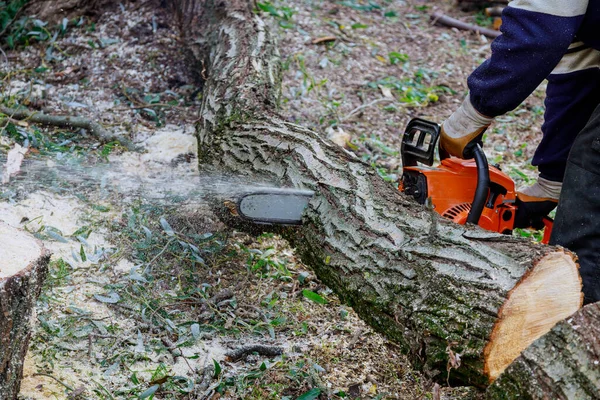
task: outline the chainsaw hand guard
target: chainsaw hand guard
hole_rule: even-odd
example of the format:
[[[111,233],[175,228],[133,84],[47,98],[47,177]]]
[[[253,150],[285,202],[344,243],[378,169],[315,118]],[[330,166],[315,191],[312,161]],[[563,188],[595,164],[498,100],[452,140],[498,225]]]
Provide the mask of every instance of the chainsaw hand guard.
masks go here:
[[[403,166],[415,166],[421,163],[429,166],[433,166],[435,149],[440,135],[440,127],[438,124],[418,118],[414,118],[409,123],[403,136],[401,147],[401,151]]]

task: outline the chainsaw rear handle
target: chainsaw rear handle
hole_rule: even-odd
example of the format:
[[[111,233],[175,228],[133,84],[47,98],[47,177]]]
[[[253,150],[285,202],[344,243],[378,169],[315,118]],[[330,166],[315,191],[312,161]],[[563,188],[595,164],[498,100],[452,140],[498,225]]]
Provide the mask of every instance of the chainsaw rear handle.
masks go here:
[[[473,150],[473,153],[477,169],[477,184],[473,201],[466,221],[467,223],[478,224],[480,218],[489,194],[490,181],[489,166],[484,152],[479,144],[476,144]]]

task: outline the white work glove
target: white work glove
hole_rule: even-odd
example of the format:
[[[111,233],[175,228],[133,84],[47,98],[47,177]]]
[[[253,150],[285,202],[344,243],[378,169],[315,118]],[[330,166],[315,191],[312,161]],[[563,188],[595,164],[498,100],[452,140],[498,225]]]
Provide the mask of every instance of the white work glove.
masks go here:
[[[535,184],[522,188],[517,191],[517,212],[515,218],[515,228],[529,228],[542,229],[544,226],[543,219],[557,206],[562,186],[562,182],[558,182],[552,181],[539,177]]]
[[[443,122],[441,127],[440,144],[441,148],[448,153],[453,156],[465,159],[473,158],[472,151],[476,144],[481,143],[483,134],[494,119],[483,115],[474,108],[470,101],[470,97],[467,96],[460,107],[445,121]]]
[[[517,196],[524,202],[528,202],[551,201],[558,202],[562,186],[562,182],[558,182],[552,181],[539,177],[536,183],[532,185],[520,188],[517,192]]]

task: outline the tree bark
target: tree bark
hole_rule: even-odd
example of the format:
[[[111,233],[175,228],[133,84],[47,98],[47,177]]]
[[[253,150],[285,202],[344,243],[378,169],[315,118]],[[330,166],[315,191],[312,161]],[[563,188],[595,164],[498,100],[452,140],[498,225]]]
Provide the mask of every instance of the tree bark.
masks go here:
[[[450,223],[401,194],[355,156],[304,127],[283,121],[275,110],[280,90],[280,60],[273,38],[260,16],[252,12],[252,2],[241,0],[222,2],[207,0],[196,33],[206,51],[197,64],[205,66],[207,75],[197,132],[201,168],[247,176],[249,180],[313,190],[317,194],[311,201],[300,230],[287,230],[287,237],[296,248],[303,261],[312,267],[320,278],[372,326],[397,342],[422,369],[438,380],[485,386],[499,375],[530,343],[581,306],[581,283],[573,256],[561,249],[541,245]],[[549,289],[560,281],[560,295]]]
[[[23,364],[28,345],[31,332],[30,320],[45,277],[47,273],[47,267],[50,256],[49,252],[45,250],[40,242],[24,232],[0,222],[0,354],[0,399],[16,399],[20,386],[23,370]]]
[[[547,334],[537,340],[523,352],[487,391],[488,398],[493,399],[517,398],[522,399],[600,399],[600,303],[588,305],[566,320],[559,323]]]

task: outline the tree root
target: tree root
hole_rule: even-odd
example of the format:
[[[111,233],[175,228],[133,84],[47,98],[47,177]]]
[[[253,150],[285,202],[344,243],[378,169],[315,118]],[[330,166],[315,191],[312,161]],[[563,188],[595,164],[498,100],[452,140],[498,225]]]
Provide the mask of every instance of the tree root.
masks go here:
[[[0,106],[0,113],[4,114],[14,119],[21,120],[25,120],[36,123],[53,126],[69,128],[80,128],[85,129],[98,138],[105,142],[115,141],[119,143],[128,150],[133,151],[137,149],[135,145],[130,140],[120,136],[117,136],[107,130],[98,123],[82,117],[66,116],[60,116],[50,115],[39,112],[32,112],[25,110],[8,108]]]
[[[257,345],[247,345],[226,353],[225,356],[234,362],[239,360],[255,352],[263,356],[274,357],[283,354],[283,348],[275,346]]]

